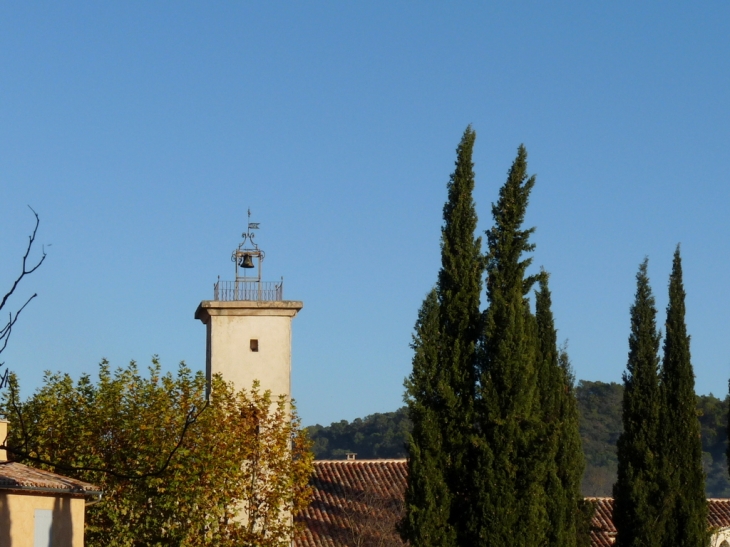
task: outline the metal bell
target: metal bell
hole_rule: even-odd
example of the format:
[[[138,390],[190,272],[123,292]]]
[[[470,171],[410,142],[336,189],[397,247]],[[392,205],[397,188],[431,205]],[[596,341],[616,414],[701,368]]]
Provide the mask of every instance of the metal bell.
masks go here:
[[[253,257],[249,254],[244,254],[239,263],[239,267],[250,269],[255,267],[252,258]]]

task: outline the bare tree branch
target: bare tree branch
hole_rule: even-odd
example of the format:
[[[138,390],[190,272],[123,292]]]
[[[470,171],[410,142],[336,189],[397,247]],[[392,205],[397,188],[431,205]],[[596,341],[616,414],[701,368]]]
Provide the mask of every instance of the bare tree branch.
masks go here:
[[[6,293],[0,302],[0,311],[2,311],[8,300],[12,295],[24,277],[32,273],[39,268],[47,256],[44,249],[42,249],[42,255],[38,262],[28,270],[27,261],[36,238],[37,231],[39,226],[39,216],[29,205],[29,208],[33,213],[36,219],[35,226],[32,233],[29,237],[29,241],[24,255],[22,261],[22,270],[13,283],[10,290]]]
[[[86,471],[104,473],[122,479],[136,480],[160,475],[166,471],[175,455],[182,446],[186,433],[190,427],[209,406],[208,400],[199,410],[192,406],[186,416],[185,422],[175,445],[167,455],[161,466],[153,471],[142,473],[126,473],[112,469],[82,466],[75,466],[51,461],[40,457],[29,449],[29,435],[23,418],[23,414],[17,400],[15,387],[10,380],[9,370],[7,368],[0,377],[0,389],[6,386],[10,386],[10,403],[20,425],[23,440],[21,446],[8,446],[7,439],[2,439],[0,449],[4,449],[15,456],[21,461],[27,461],[48,466],[61,471],[72,472]],[[30,236],[22,261],[21,271],[14,280],[10,288],[0,300],[0,311],[1,313],[24,278],[37,270],[43,263],[47,255],[43,246],[41,250],[41,257],[33,264],[29,266],[29,258],[36,239],[40,221],[38,215],[32,207],[28,206],[36,220],[34,228]],[[13,328],[21,313],[32,300],[38,296],[35,292],[17,311],[8,313],[8,320],[0,329],[0,354],[6,349]],[[6,363],[0,362],[0,368]]]
[[[403,547],[404,544],[397,531],[397,524],[401,520],[404,510],[404,503],[401,497],[383,489],[376,483],[364,483],[359,488],[342,485],[340,511],[346,523],[349,542],[354,547]]]
[[[9,315],[8,323],[0,329],[0,340],[2,344],[0,347],[0,353],[5,350],[9,340],[12,329],[20,314],[23,310],[28,304],[31,300],[37,297],[37,293],[34,293],[13,316],[12,311]],[[1,367],[4,363],[0,363]]]
[[[41,266],[47,256],[44,248],[42,248],[42,254],[39,260],[32,266],[28,266],[28,259],[35,241],[39,224],[39,215],[29,206],[36,220],[34,228],[29,238],[25,253],[22,259],[22,267],[20,272],[13,282],[10,289],[5,294],[0,301],[0,312],[4,309],[9,299],[15,292],[24,277],[33,273]],[[11,311],[8,315],[8,320],[6,324],[0,328],[0,354],[6,349],[12,330],[20,314],[23,310],[38,294],[34,294],[28,298],[21,308],[14,313]],[[0,376],[0,388],[6,387],[8,379],[7,369],[1,378]],[[5,363],[0,363],[1,368]]]

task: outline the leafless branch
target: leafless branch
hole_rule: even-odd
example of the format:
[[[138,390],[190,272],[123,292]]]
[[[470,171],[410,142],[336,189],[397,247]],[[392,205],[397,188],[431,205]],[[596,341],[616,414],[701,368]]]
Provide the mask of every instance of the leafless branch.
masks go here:
[[[0,302],[0,311],[2,311],[8,300],[12,295],[24,277],[32,273],[39,268],[47,256],[44,249],[42,249],[42,256],[35,265],[28,269],[27,262],[33,245],[35,241],[39,224],[39,216],[29,205],[29,208],[33,213],[36,219],[35,226],[32,233],[29,237],[29,241],[24,255],[22,261],[22,266],[21,273],[17,276],[10,289],[4,296]]]
[[[12,312],[9,315],[8,321],[0,330],[0,340],[2,345],[0,347],[0,353],[5,350],[9,340],[12,329],[20,314],[30,301],[36,297],[37,297],[37,293],[34,293],[23,305],[15,314],[14,316]],[[1,367],[4,363],[0,363]]]
[[[41,266],[47,256],[44,247],[40,258],[33,266],[28,266],[28,260],[35,241],[39,224],[39,215],[29,206],[36,220],[34,228],[29,238],[25,252],[22,259],[22,269],[13,282],[10,288],[5,294],[0,301],[0,312],[4,309],[10,298],[15,292],[24,277],[33,273]],[[28,298],[21,308],[14,313],[11,311],[8,315],[8,320],[6,324],[0,328],[0,354],[6,349],[12,330],[20,314],[23,310],[38,294],[34,294]],[[4,387],[7,383],[8,375],[6,370],[5,373],[0,379],[0,388]],[[4,363],[0,363],[0,367],[4,365]]]
[[[175,445],[167,455],[161,466],[154,471],[143,473],[124,473],[113,469],[83,466],[77,466],[50,461],[33,454],[29,447],[29,437],[22,411],[17,401],[15,388],[10,381],[9,371],[6,369],[0,377],[0,389],[6,386],[10,386],[10,403],[20,425],[23,440],[21,446],[8,446],[7,438],[0,443],[0,449],[4,449],[15,456],[20,460],[48,466],[62,471],[71,472],[87,471],[104,473],[122,479],[136,480],[160,475],[166,471],[175,455],[182,446],[187,432],[209,405],[208,400],[199,411],[193,406],[187,414],[182,429]],[[24,278],[37,270],[42,264],[47,256],[43,246],[41,250],[41,256],[33,265],[29,265],[29,258],[36,239],[40,221],[38,215],[32,207],[28,206],[36,220],[34,228],[29,238],[25,252],[22,259],[22,268],[9,289],[0,301],[0,313],[2,311]],[[0,354],[6,349],[12,330],[21,313],[32,300],[37,297],[37,293],[29,297],[17,311],[9,313],[7,323],[0,328]],[[0,363],[1,368],[5,363]]]
[[[340,510],[346,522],[349,535],[349,540],[354,547],[400,547],[404,545],[396,530],[397,524],[400,520],[404,511],[403,500],[391,492],[381,491],[377,484],[366,484],[362,489],[343,487]]]

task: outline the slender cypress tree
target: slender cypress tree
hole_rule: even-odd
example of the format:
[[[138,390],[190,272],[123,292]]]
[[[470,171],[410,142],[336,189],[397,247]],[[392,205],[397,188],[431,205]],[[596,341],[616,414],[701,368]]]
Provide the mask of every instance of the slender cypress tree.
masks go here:
[[[444,225],[442,229],[441,248],[442,266],[439,272],[437,287],[439,306],[440,331],[442,338],[440,365],[444,370],[451,388],[452,398],[445,400],[442,416],[445,443],[443,448],[450,454],[451,466],[450,486],[454,492],[460,492],[463,479],[464,453],[468,435],[471,429],[475,383],[475,355],[481,324],[480,299],[484,261],[481,249],[481,238],[475,238],[477,219],[474,201],[472,196],[475,182],[472,159],[473,146],[477,134],[468,126],[457,149],[457,157],[455,169],[447,186],[448,199],[443,208]]]
[[[539,352],[537,362],[537,376],[544,424],[543,443],[544,457],[547,466],[545,488],[547,513],[550,525],[547,534],[547,545],[558,547],[576,547],[582,497],[580,490],[582,474],[585,467],[579,429],[579,415],[574,389],[574,381],[566,349],[557,348],[557,333],[551,308],[551,295],[548,285],[548,273],[542,272],[536,297],[536,314]]]
[[[702,467],[702,451],[699,420],[697,416],[693,369],[690,358],[690,338],[687,334],[685,319],[685,293],[683,285],[680,250],[678,245],[674,256],[669,285],[669,301],[667,309],[666,330],[661,377],[662,396],[661,435],[663,466],[662,484],[664,533],[663,546],[668,547],[704,547],[709,545],[710,537],[708,531],[704,473]]]
[[[647,273],[648,259],[645,259],[640,266],[637,276],[637,288],[634,303],[631,308],[631,329],[627,370],[624,374],[623,419],[624,430],[617,442],[618,476],[614,488],[614,502],[613,521],[617,530],[616,547],[659,547],[662,543],[662,529],[659,486],[660,470],[660,451],[658,437],[661,401],[658,368],[659,363],[658,354],[660,336],[656,327],[656,308]]]
[[[564,347],[559,350],[559,362],[564,378],[564,395],[561,405],[562,431],[556,459],[558,463],[558,476],[560,477],[567,508],[565,514],[564,536],[567,545],[574,545],[578,547],[590,547],[591,543],[590,533],[591,523],[595,510],[594,505],[583,497],[581,490],[581,485],[585,464],[580,433],[580,415],[575,387],[575,378],[566,349]],[[572,538],[575,532],[575,544]]]
[[[487,293],[489,305],[484,315],[485,326],[478,365],[478,382],[471,462],[469,467],[471,491],[466,525],[461,532],[460,544],[498,546],[545,545],[547,538],[548,521],[544,488],[546,469],[540,435],[543,431],[540,399],[537,383],[536,361],[538,352],[537,327],[526,297],[537,277],[525,275],[531,259],[521,256],[535,247],[528,240],[534,229],[522,229],[530,192],[535,182],[534,177],[527,177],[527,151],[520,145],[516,158],[500,191],[497,203],[491,206],[495,224],[487,233],[488,244],[487,267]]]
[[[423,332],[417,331],[416,352],[412,373],[406,384],[408,408],[417,409],[420,404],[429,410],[412,412],[415,433],[409,445],[409,481],[406,502],[406,513],[401,528],[401,535],[415,546],[453,545],[456,537],[452,532],[465,502],[465,455],[472,422],[475,381],[475,355],[481,320],[479,308],[484,262],[481,252],[481,238],[475,238],[477,218],[473,199],[474,177],[472,156],[475,134],[470,125],[465,131],[458,147],[455,169],[447,186],[448,198],[443,210],[444,222],[441,239],[442,264],[435,292],[425,303],[419,322],[422,327],[426,311],[430,315],[429,328],[434,328],[433,319],[438,318],[437,334],[424,343]],[[437,346],[421,349],[437,361],[427,373],[422,370],[423,364],[418,353],[420,343],[433,344]],[[418,384],[427,377],[432,383],[434,396],[426,399]],[[431,518],[435,520],[424,528],[424,523]],[[437,526],[441,527],[441,533],[435,532]],[[438,308],[432,312],[426,308]]]
[[[544,430],[542,434],[545,466],[545,479],[546,509],[550,524],[547,536],[547,545],[566,546],[570,543],[566,535],[567,506],[560,477],[557,458],[561,431],[561,392],[564,386],[564,381],[559,362],[557,342],[557,333],[551,308],[551,294],[548,287],[548,273],[543,271],[539,281],[539,288],[536,292],[535,316],[537,325],[538,349],[536,364],[538,392],[543,416]]]
[[[414,350],[412,374],[406,379],[406,401],[413,428],[408,445],[408,481],[405,493],[405,514],[399,528],[403,539],[415,546],[450,547],[455,545],[456,533],[449,521],[452,497],[446,481],[446,470],[449,464],[448,456],[443,449],[443,429],[439,412],[443,402],[442,390],[449,388],[441,382],[439,355],[441,347],[439,317],[439,307],[436,289],[429,293],[420,309],[411,346]]]

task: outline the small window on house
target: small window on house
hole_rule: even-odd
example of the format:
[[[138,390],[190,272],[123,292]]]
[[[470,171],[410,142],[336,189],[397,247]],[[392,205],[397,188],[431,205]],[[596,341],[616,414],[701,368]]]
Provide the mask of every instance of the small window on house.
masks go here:
[[[258,352],[259,350],[259,348],[258,339],[251,339],[250,342],[250,350],[253,352]]]

